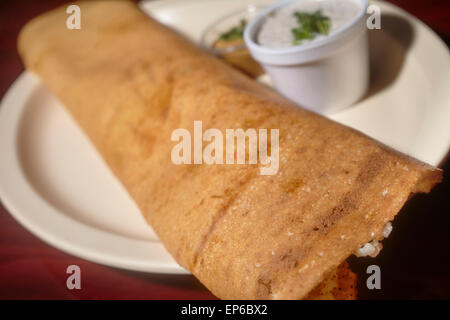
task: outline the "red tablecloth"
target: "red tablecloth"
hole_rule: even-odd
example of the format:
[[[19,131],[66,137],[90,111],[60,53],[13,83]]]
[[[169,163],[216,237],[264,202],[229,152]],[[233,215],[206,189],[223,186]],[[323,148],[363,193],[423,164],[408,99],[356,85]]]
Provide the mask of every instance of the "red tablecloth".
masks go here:
[[[0,203],[0,298],[12,298],[43,299],[47,298],[68,299],[79,298],[88,299],[215,299],[194,277],[187,275],[161,275],[126,271],[103,266],[77,258],[62,252],[46,244],[31,234],[14,220]],[[361,286],[360,290],[362,298],[450,298],[450,202],[449,198],[450,186],[447,176],[442,184],[429,195],[416,197],[410,202],[399,216],[395,225],[402,232],[395,232],[380,257],[375,260],[350,259],[352,267],[359,274],[364,275],[366,266],[373,263],[383,266],[383,291],[370,292]],[[8,1],[2,0],[0,6],[0,96],[4,95],[10,85],[24,69],[16,52],[16,39],[20,29],[30,18],[67,1],[61,0],[33,1]],[[394,0],[393,2],[418,17],[430,26],[446,40],[450,40],[450,0]],[[82,290],[68,290],[66,286],[66,267],[73,264],[80,266],[82,278]],[[448,165],[444,169],[450,169]]]

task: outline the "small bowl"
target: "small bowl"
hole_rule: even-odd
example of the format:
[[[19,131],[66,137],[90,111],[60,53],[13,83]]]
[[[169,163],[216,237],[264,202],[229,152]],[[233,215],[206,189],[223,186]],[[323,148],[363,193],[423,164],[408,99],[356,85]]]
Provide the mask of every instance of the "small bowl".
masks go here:
[[[290,5],[300,0],[284,0],[276,3],[260,12],[246,27],[244,31],[244,40],[253,58],[261,64],[270,77],[277,90],[289,99],[310,110],[323,114],[329,114],[347,108],[363,97],[368,88],[369,80],[369,59],[368,40],[365,15],[368,4],[366,0],[347,0],[357,3],[360,7],[358,14],[344,26],[333,33],[321,39],[300,45],[283,48],[271,48],[262,46],[256,42],[257,35],[267,16],[287,5]],[[302,0],[306,1],[318,1],[316,0]]]
[[[253,5],[249,5],[244,8],[223,17],[208,27],[201,37],[201,44],[205,49],[253,77],[256,77],[264,73],[262,68],[251,56],[245,44],[244,40],[238,41],[234,40],[229,43],[219,42],[220,36],[240,23],[240,21],[245,20],[248,24],[264,7]]]

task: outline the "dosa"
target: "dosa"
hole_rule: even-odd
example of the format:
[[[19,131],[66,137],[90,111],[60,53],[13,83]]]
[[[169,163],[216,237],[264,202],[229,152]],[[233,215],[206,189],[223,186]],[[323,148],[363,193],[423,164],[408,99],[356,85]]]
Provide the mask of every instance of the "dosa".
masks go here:
[[[440,170],[403,155],[354,130],[311,112],[304,110],[198,48],[178,34],[142,13],[134,4],[121,1],[77,2],[81,9],[81,30],[66,28],[67,15],[64,6],[34,19],[25,26],[19,37],[19,51],[27,69],[34,71],[66,107],[137,204],[142,213],[176,261],[191,272],[218,297],[226,299],[303,299],[360,247],[373,240],[382,239],[384,226],[394,218],[412,193],[429,191],[442,178]],[[178,128],[191,129],[194,121],[202,121],[203,129],[215,128],[224,132],[228,128],[279,128],[279,171],[273,175],[261,175],[259,169],[263,164],[222,165],[215,164],[177,165],[171,161],[171,133]]]

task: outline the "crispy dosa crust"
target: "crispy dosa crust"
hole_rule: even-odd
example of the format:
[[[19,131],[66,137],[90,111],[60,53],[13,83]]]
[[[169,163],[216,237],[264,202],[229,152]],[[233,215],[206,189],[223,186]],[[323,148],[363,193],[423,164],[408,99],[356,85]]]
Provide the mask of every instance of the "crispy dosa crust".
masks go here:
[[[348,264],[345,260],[337,269],[332,272],[304,298],[310,300],[355,300],[357,297],[357,291],[356,287],[357,277],[350,269]]]
[[[359,132],[297,107],[262,85],[255,82],[194,46],[179,35],[149,18],[130,3],[107,1],[98,3],[79,3],[82,14],[82,30],[68,30],[65,26],[67,15],[64,7],[40,16],[26,25],[19,37],[19,51],[27,68],[34,71],[64,104],[133,198],[167,249],[180,264],[189,270],[218,297],[228,299],[302,299],[350,255],[370,240],[380,238],[385,224],[393,219],[412,192],[427,192],[442,178],[440,170],[393,151]],[[228,128],[280,128],[280,168],[277,175],[265,176],[259,174],[259,165],[174,165],[171,160],[171,134],[174,129],[185,128],[193,132],[193,120],[203,120],[203,129],[216,128],[224,132]]]

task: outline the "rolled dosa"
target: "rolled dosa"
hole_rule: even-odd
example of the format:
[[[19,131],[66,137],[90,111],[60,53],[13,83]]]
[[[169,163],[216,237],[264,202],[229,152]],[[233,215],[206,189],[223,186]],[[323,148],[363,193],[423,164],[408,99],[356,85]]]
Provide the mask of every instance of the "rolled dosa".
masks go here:
[[[387,222],[392,221],[412,192],[427,192],[442,178],[440,170],[403,155],[354,130],[296,106],[268,88],[254,81],[198,48],[175,32],[148,17],[133,4],[121,1],[77,2],[81,9],[81,29],[69,30],[66,26],[67,14],[64,6],[34,19],[23,28],[19,38],[19,52],[27,69],[34,71],[67,108],[137,204],[142,213],[176,261],[191,272],[218,297],[228,299],[303,299],[352,254],[367,242],[383,238],[383,230]],[[170,136],[175,129],[185,128],[192,132],[194,121],[202,121],[203,131],[213,127],[223,132],[229,128],[279,129],[279,169],[275,175],[260,175],[261,163],[236,165],[175,164],[170,160],[174,144]]]

